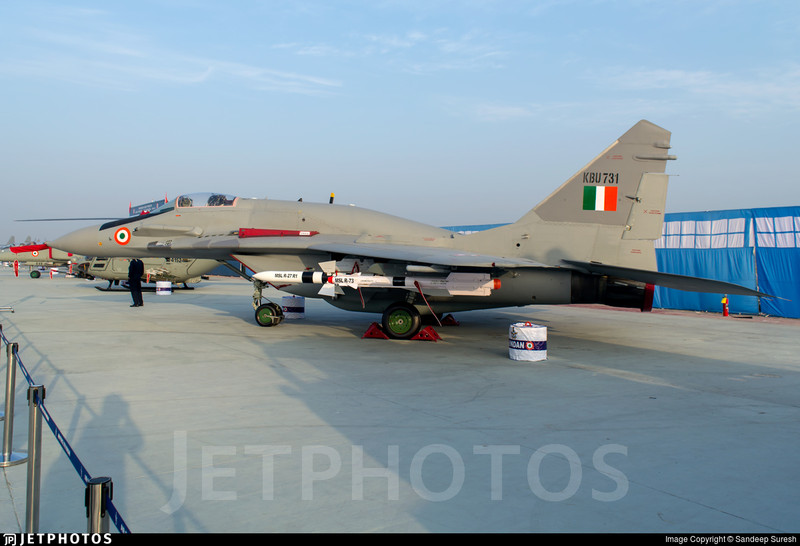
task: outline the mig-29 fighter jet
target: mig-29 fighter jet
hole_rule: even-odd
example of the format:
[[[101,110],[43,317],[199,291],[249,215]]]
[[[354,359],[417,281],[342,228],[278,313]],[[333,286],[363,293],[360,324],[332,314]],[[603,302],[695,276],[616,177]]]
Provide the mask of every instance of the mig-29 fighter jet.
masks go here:
[[[342,309],[382,314],[382,326],[388,338],[409,339],[419,331],[423,314],[438,317],[455,311],[541,304],[596,303],[647,310],[651,309],[654,284],[689,291],[759,296],[768,294],[720,281],[657,272],[654,241],[661,236],[668,181],[665,166],[671,160],[669,132],[643,119],[516,222],[468,235],[353,206],[261,199],[249,199],[223,194],[194,194],[180,196],[144,217],[126,218],[75,231],[49,243],[57,249],[93,256],[152,256],[236,260],[253,271],[255,320],[264,327],[281,322],[280,306],[262,302],[262,288],[269,284],[294,295],[323,298]]]

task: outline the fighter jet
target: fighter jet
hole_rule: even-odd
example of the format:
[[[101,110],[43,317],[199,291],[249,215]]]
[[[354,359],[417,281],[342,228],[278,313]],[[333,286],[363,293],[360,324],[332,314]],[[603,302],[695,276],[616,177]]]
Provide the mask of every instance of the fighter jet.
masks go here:
[[[244,198],[222,194],[189,194],[178,197],[142,218],[129,218],[78,230],[50,242],[55,248],[96,256],[155,256],[236,260],[253,271],[255,319],[262,327],[281,322],[280,306],[264,301],[262,289],[270,284],[290,294],[323,298],[339,308],[383,314],[380,326],[388,338],[409,339],[418,334],[424,314],[438,318],[455,311],[541,304],[597,303],[650,311],[654,285],[701,292],[763,296],[767,294],[725,282],[657,272],[654,241],[661,236],[668,182],[666,163],[676,158],[669,154],[671,132],[642,119],[515,223],[467,235],[362,208],[331,204]]]
[[[15,237],[11,236],[7,242],[6,244],[1,247],[0,246],[0,250],[5,250],[13,246],[15,246]]]
[[[6,249],[0,251],[0,262],[9,262],[14,263],[15,275],[18,275],[20,265],[29,267],[31,278],[38,278],[42,275],[38,268],[43,267],[52,267],[67,266],[75,264],[83,257],[76,256],[71,253],[52,248],[45,244],[27,244],[16,246],[10,246]]]
[[[52,268],[69,267],[67,272],[79,277],[91,279],[99,278],[110,282],[106,288],[97,288],[108,291],[112,286],[128,279],[129,258],[86,257],[52,248],[45,244],[12,246],[5,250],[0,251],[0,262],[9,262],[14,264],[16,274],[18,277],[20,265],[30,267],[30,276],[38,279],[41,275],[39,268],[48,267]],[[144,259],[145,273],[144,282],[153,283],[160,281],[169,281],[173,283],[186,285],[198,282],[203,276],[219,266],[217,260],[177,258],[168,258],[148,257]]]
[[[216,260],[181,258],[144,257],[142,260],[144,264],[144,272],[143,283],[155,283],[161,281],[169,281],[174,285],[183,284],[184,288],[188,288],[188,284],[198,282],[208,273],[220,265]],[[98,290],[107,291],[112,290],[112,286],[118,286],[128,280],[129,258],[122,258],[94,257],[77,263],[78,274],[83,277],[91,279],[98,278],[108,280],[108,285],[104,287],[97,286]]]

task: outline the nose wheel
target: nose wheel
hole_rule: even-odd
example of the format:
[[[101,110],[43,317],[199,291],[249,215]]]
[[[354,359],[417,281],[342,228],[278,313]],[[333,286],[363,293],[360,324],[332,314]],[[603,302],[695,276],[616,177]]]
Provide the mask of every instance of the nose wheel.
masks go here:
[[[267,327],[274,326],[280,323],[284,320],[284,315],[281,307],[274,303],[272,302],[264,304],[258,306],[255,311],[255,319],[257,324],[263,327]]]
[[[284,319],[284,314],[282,308],[278,305],[272,302],[261,304],[262,296],[262,292],[265,285],[260,281],[254,280],[253,306],[255,309],[255,321],[259,326],[266,327],[274,326],[280,324]]]

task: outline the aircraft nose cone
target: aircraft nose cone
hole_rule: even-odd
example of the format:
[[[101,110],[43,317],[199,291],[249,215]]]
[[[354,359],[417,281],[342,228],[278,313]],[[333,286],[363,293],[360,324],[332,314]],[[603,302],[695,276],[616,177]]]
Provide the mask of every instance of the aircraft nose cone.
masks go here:
[[[96,226],[79,229],[48,242],[49,246],[56,249],[75,254],[84,255],[95,255],[102,247],[102,243],[99,236],[100,232]]]

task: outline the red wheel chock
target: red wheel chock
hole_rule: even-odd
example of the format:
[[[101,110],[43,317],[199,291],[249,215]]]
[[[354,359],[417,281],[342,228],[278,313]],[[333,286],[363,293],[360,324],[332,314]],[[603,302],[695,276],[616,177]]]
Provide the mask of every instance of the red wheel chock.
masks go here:
[[[367,338],[385,339],[389,339],[387,335],[383,331],[380,325],[374,322],[370,326],[367,330],[362,337],[362,339]]]
[[[372,323],[365,333],[362,335],[362,339],[368,338],[381,339],[390,339],[383,330],[380,324],[376,323]],[[433,328],[429,326],[422,329],[414,336],[410,339],[412,340],[435,341],[441,338]]]
[[[415,336],[411,338],[412,340],[435,341],[442,338],[438,334],[432,327],[428,326],[420,330]]]
[[[441,322],[442,326],[459,326],[460,324],[453,316],[452,314],[449,314],[442,318]]]

